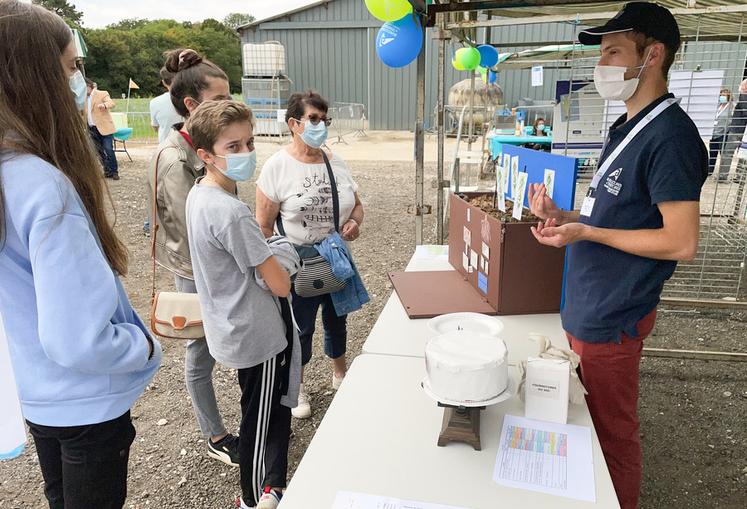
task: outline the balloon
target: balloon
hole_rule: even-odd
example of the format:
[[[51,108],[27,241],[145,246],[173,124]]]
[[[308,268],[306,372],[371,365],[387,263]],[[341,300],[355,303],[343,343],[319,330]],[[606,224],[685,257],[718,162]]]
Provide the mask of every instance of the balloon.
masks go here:
[[[407,15],[395,22],[387,22],[379,30],[376,40],[376,52],[383,63],[392,68],[398,68],[406,66],[416,58],[422,49],[423,37],[423,31],[419,19],[412,15]]]
[[[477,69],[480,75],[484,77],[487,74],[488,70],[486,67],[480,66]]]
[[[412,6],[408,0],[365,0],[365,3],[370,13],[376,18],[382,21],[389,22],[400,20],[408,14],[412,13]]]
[[[464,71],[466,70],[461,63],[455,56],[452,60],[452,65],[454,68],[455,69],[459,71]]]
[[[477,68],[480,63],[480,53],[476,48],[470,47],[465,48],[461,48],[456,51],[456,59],[461,65],[466,70],[473,70]]]
[[[494,71],[489,71],[488,74],[488,84],[492,84],[497,82],[497,73],[493,72]]]
[[[488,45],[482,45],[477,47],[477,49],[480,54],[480,65],[484,67],[488,68],[492,67],[498,63],[499,55],[498,51],[492,46]]]

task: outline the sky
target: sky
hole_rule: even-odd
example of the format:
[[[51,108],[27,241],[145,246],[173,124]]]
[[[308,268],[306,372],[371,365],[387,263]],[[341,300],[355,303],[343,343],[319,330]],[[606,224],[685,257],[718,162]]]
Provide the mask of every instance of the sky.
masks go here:
[[[89,28],[99,28],[119,21],[124,18],[165,19],[174,19],[180,21],[200,21],[206,18],[221,20],[229,13],[236,12],[250,14],[260,19],[287,11],[313,2],[313,0],[123,0],[68,0],[76,9],[84,14],[83,25]]]

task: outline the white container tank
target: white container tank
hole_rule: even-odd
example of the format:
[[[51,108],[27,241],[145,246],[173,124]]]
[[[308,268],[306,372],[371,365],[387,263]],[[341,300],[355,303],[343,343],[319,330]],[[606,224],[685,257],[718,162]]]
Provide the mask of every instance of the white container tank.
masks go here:
[[[268,42],[257,44],[248,43],[243,45],[243,74],[247,77],[263,77],[286,76],[287,72],[285,48],[280,42],[274,41],[268,41]]]

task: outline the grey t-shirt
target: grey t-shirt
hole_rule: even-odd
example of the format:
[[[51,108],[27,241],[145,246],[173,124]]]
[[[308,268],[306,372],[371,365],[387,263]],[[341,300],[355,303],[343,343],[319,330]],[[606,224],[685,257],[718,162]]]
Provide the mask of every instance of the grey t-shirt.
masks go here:
[[[201,305],[206,336],[210,353],[220,363],[230,368],[241,369],[255,366],[277,355],[286,348],[287,342],[278,300],[268,291],[258,286],[255,277],[256,267],[268,259],[272,254],[249,206],[222,189],[200,183],[200,178],[187,197],[186,210],[189,245],[195,280]]]

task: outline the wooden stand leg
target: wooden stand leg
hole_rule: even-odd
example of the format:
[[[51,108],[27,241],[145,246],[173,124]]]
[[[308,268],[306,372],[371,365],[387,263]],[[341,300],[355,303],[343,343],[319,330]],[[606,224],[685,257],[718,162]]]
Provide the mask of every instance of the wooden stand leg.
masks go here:
[[[480,408],[461,408],[445,407],[444,412],[441,431],[438,440],[437,445],[442,447],[452,442],[463,442],[473,446],[474,450],[481,450],[480,435]]]

